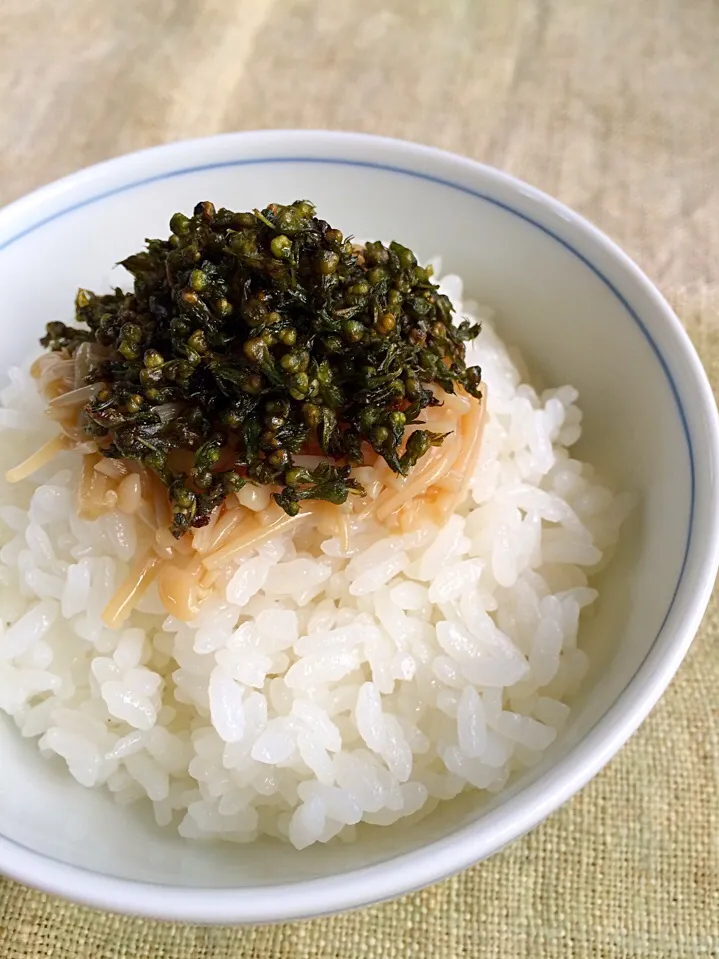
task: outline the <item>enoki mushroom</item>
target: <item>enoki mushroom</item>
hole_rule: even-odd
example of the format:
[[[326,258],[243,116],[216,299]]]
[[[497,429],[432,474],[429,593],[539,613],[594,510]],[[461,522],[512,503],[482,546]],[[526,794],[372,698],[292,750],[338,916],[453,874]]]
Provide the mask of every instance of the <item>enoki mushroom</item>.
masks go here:
[[[292,518],[273,503],[260,513],[243,506],[234,494],[214,510],[208,524],[176,540],[169,531],[170,512],[166,489],[155,476],[132,462],[105,458],[75,437],[77,417],[87,394],[74,386],[64,360],[55,361],[55,369],[47,361],[34,364],[32,372],[42,384],[43,395],[53,397],[48,414],[59,421],[63,431],[6,474],[7,482],[19,482],[50,462],[59,452],[72,449],[84,457],[78,492],[78,511],[83,518],[94,519],[113,509],[135,516],[154,534],[151,547],[136,561],[101,615],[107,627],[118,628],[127,618],[155,580],[164,609],[180,620],[194,619],[224,569],[235,562],[239,556],[275,536],[301,528],[312,518],[325,534],[337,536],[341,552],[349,553],[353,528],[371,517],[389,530],[410,531],[427,519],[441,526],[465,499],[479,456],[486,409],[486,386],[479,403],[462,393],[438,395],[443,405],[426,409],[424,425],[435,432],[453,427],[441,446],[431,449],[407,478],[393,473],[382,459],[369,454],[369,463],[353,471],[366,490],[366,498],[353,497],[340,507],[316,500],[305,504],[301,512]]]

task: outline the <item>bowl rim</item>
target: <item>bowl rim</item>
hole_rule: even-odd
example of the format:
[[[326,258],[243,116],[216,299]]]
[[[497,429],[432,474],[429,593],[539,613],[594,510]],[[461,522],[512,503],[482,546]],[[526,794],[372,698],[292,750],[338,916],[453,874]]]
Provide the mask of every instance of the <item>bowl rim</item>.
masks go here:
[[[502,188],[529,202],[558,226],[577,232],[596,254],[602,252],[645,299],[644,312],[654,312],[668,330],[688,369],[680,395],[702,421],[702,442],[692,445],[690,429],[684,421],[691,465],[704,489],[704,511],[693,523],[701,522],[701,536],[688,543],[683,574],[691,558],[691,576],[681,575],[667,616],[645,659],[611,706],[580,741],[548,771],[479,821],[414,851],[336,877],[303,880],[271,886],[202,888],[159,884],[104,875],[48,857],[0,835],[0,871],[12,879],[93,907],[154,918],[207,923],[241,923],[286,921],[331,913],[384,901],[436,882],[493,854],[534,827],[594,777],[639,726],[660,697],[685,656],[708,604],[719,561],[719,513],[714,505],[719,464],[719,417],[709,381],[689,338],[670,306],[640,268],[608,237],[592,223],[552,197],[507,173],[457,154],[403,140],[358,133],[320,130],[259,130],[184,140],[129,153],[82,169],[21,197],[0,210],[0,228],[14,222],[27,225],[8,241],[0,242],[0,250],[68,210],[37,218],[36,214],[77,190],[88,189],[105,178],[164,163],[167,175],[178,175],[199,168],[182,166],[182,158],[188,153],[236,148],[239,159],[249,147],[281,151],[294,142],[321,154],[307,157],[266,155],[267,160],[338,162],[379,167],[466,189],[450,179],[421,172],[422,163],[481,182],[488,188]],[[124,186],[72,204],[72,209],[155,179],[161,175],[126,182]],[[374,156],[375,160],[332,160],[321,152],[357,150],[360,156]],[[683,418],[681,398],[661,352],[648,337],[673,389]],[[379,162],[377,156],[402,154],[410,169]],[[505,207],[564,243],[562,238],[513,207]],[[570,247],[593,271],[599,272],[591,259]],[[642,327],[638,312],[615,290]],[[244,161],[237,159],[205,166],[238,165]],[[675,623],[669,636],[669,616]]]

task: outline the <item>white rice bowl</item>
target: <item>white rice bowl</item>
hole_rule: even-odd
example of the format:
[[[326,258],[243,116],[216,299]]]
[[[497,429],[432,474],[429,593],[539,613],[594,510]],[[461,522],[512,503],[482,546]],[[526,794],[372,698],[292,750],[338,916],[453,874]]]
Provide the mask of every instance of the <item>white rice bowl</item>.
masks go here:
[[[335,838],[352,841],[358,822],[381,825],[427,814],[467,788],[499,792],[513,773],[537,763],[567,719],[570,699],[588,670],[588,657],[577,644],[579,625],[598,597],[588,580],[608,559],[631,503],[628,494],[615,495],[568,449],[580,438],[581,416],[573,386],[535,393],[519,359],[509,353],[486,319],[468,358],[481,365],[488,396],[482,450],[466,502],[441,530],[429,524],[412,533],[388,535],[372,519],[353,531],[349,552],[306,522],[236,558],[220,578],[221,588],[190,625],[168,616],[152,588],[120,630],[107,629],[100,616],[141,547],[146,531],[134,517],[113,511],[92,522],[78,518],[75,501],[82,457],[66,451],[37,473],[15,485],[0,481],[0,707],[46,757],[59,759],[82,786],[108,789],[119,804],[150,799],[159,826],[173,826],[186,838],[248,842],[265,833],[289,841],[299,849]],[[56,432],[28,370],[12,369],[0,410],[0,474],[29,455]],[[447,276],[441,286],[464,316],[478,311],[461,300],[461,280]],[[260,511],[269,500],[266,488],[244,488],[245,505]]]

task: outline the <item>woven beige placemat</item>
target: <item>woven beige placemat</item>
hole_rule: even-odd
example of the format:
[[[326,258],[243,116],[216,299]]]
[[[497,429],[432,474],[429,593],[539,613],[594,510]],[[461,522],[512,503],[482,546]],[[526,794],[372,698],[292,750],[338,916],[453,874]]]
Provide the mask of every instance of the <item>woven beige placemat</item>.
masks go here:
[[[332,127],[377,132],[443,146],[505,168],[549,191],[594,219],[640,262],[674,302],[717,386],[719,382],[719,146],[719,6],[712,0],[290,0],[0,0],[0,202],[95,160],[168,139],[259,127]],[[226,930],[151,923],[88,911],[0,880],[0,959],[251,959],[387,959],[391,957],[560,959],[690,959],[719,955],[719,607],[714,603],[686,663],[649,721],[602,774],[550,820],[499,856],[440,885],[390,904],[330,919],[281,926]]]

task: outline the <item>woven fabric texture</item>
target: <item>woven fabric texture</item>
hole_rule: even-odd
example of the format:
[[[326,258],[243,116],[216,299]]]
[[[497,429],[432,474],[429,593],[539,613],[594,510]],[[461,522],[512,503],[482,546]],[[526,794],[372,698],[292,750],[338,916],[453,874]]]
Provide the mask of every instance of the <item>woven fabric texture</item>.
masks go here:
[[[229,130],[278,127],[344,128],[402,137],[452,149],[518,174],[589,216],[624,247],[662,288],[685,323],[717,388],[719,381],[719,145],[719,7],[715,0],[268,0],[0,0],[0,203],[91,162],[148,145]],[[714,601],[688,658],[652,716],[619,755],[583,792],[528,836],[497,856],[439,885],[398,901],[329,919],[271,927],[224,929],[154,923],[93,912],[0,880],[0,958],[7,959],[390,959],[395,956],[442,959],[686,959],[719,956],[719,605]]]

